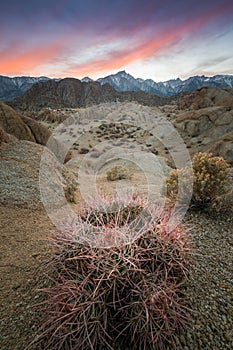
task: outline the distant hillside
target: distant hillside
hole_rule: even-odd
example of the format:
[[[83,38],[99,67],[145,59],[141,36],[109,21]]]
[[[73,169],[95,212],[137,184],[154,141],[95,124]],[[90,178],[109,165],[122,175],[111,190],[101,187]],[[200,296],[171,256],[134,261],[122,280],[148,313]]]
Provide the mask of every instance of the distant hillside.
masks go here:
[[[81,82],[80,80],[72,78],[68,78],[58,81],[50,80],[45,82],[41,82],[32,86],[30,90],[29,90],[21,96],[7,103],[11,106],[19,110],[38,110],[42,108],[49,107],[54,109],[65,108],[77,108],[89,106],[101,103],[110,102],[136,101],[142,104],[152,106],[163,105],[171,102],[171,98],[163,97],[143,92],[118,92],[112,88],[109,84],[102,85],[97,82]]]

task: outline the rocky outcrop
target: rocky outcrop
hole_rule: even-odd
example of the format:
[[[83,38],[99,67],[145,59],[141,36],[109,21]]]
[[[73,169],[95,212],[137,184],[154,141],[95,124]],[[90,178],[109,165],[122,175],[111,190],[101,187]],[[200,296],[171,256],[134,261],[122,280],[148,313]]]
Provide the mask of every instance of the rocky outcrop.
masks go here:
[[[36,143],[43,145],[47,145],[46,144],[48,140],[51,135],[51,133],[47,128],[40,124],[36,121],[31,118],[27,117],[22,115],[21,118],[24,123],[28,126],[34,138]]]
[[[189,137],[203,137],[207,135],[213,139],[220,137],[232,131],[233,127],[233,110],[229,110],[225,107],[219,107],[212,107],[204,108],[199,110],[191,111],[186,111],[182,113],[177,116],[176,121],[180,127],[180,129],[186,131]]]
[[[19,114],[12,108],[5,104],[1,102],[0,103],[0,127],[7,133],[13,135],[18,139],[22,139],[35,142],[35,139],[30,129],[27,124],[25,124]]]
[[[7,144],[17,140],[16,138],[9,134],[5,132],[5,130],[0,127],[0,147],[5,144]]]
[[[40,160],[43,149],[44,147],[33,142],[25,141],[17,141],[0,150],[0,190],[1,194],[0,199],[0,203],[6,205],[29,205],[36,208],[40,202],[40,193],[38,183],[38,179]]]
[[[180,101],[179,108],[184,111],[177,111],[175,120],[173,121],[188,146],[191,155],[199,151],[206,152],[210,152],[217,156],[222,156],[231,164],[233,164],[233,89],[219,89],[203,88],[185,97]]]
[[[203,88],[197,90],[190,94],[186,95],[182,97],[178,105],[179,109],[183,110],[187,109],[196,110],[208,107],[217,106],[223,106],[229,108],[233,108],[233,89],[225,88],[220,89],[207,87],[203,87]]]
[[[20,140],[25,140],[38,143],[44,145],[46,144],[49,137],[50,137],[51,133],[48,129],[40,124],[36,121],[31,118],[21,115],[14,110],[14,109],[2,102],[0,102],[0,127],[8,134],[12,135]]]
[[[41,182],[39,178],[40,171],[43,165],[49,166],[44,176],[48,182],[43,182],[48,186],[47,190],[52,199],[55,195],[65,206],[66,202],[65,199],[66,191],[75,191],[75,176],[65,166],[60,164],[57,158],[45,147],[34,142],[22,140],[17,140],[17,141],[9,144],[5,147],[0,148],[0,204],[8,206],[24,206],[32,208],[42,207],[41,186]],[[46,150],[46,159],[48,163],[41,165],[42,155]],[[62,188],[65,190],[63,194]],[[50,202],[54,205],[54,201]]]
[[[219,155],[223,157],[233,166],[233,131],[216,140],[211,146],[209,151],[213,153],[214,154]]]

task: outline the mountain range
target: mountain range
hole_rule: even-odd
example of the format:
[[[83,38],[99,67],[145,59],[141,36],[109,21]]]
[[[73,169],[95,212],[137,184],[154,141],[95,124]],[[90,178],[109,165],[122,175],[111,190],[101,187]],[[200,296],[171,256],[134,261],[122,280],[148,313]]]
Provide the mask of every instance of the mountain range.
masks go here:
[[[11,78],[6,76],[0,76],[0,101],[8,100],[12,100],[12,99],[21,95],[32,87],[36,83],[50,80],[50,78],[46,77],[30,77],[26,76],[16,77]]]
[[[132,76],[124,71],[121,71],[116,74],[107,76],[107,77],[96,80],[102,84],[108,83],[115,89],[118,91],[142,91],[150,93],[154,93],[163,96],[170,96],[175,95],[182,92],[191,92],[197,89],[205,86],[212,87],[216,88],[233,87],[233,75],[216,75],[212,77],[200,76],[194,76],[182,81],[180,78],[170,80],[163,82],[156,82],[151,79],[146,79],[146,80],[138,78],[136,79]],[[84,77],[85,81],[88,79]]]
[[[102,85],[98,82],[83,82],[77,79],[71,78],[66,78],[58,81],[52,80],[45,81],[35,84],[21,96],[19,96],[10,101],[5,101],[12,107],[21,110],[35,111],[44,108],[60,109],[61,108],[79,108],[107,102],[115,102],[136,101],[142,105],[155,106],[169,104],[176,100],[176,97],[161,96],[141,91],[127,91],[121,92],[117,91],[108,83]]]
[[[103,85],[107,83],[111,85],[116,91],[121,92],[131,91],[138,92],[143,92],[155,94],[162,96],[172,96],[184,92],[191,92],[204,86],[218,88],[222,88],[226,87],[233,88],[233,75],[216,75],[211,77],[201,76],[194,76],[182,81],[180,78],[170,80],[163,82],[156,82],[151,79],[147,79],[135,78],[124,71],[119,72],[94,81],[88,77],[81,79],[81,82],[89,83],[90,82],[97,82]],[[17,97],[22,95],[34,85],[34,84],[51,80],[58,82],[62,79],[51,79],[47,77],[28,77],[24,76],[20,77],[14,77],[0,76],[0,101],[9,101]]]

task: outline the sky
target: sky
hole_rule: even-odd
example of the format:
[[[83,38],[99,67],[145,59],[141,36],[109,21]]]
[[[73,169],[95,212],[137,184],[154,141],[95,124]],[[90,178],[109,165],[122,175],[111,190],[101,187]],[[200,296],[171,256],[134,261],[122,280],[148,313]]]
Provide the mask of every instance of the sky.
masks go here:
[[[15,76],[23,76],[73,77],[81,79],[86,76],[95,79],[124,70],[137,78],[150,79],[157,81],[163,81],[176,78],[186,79],[190,76],[197,75],[233,74],[233,0],[165,0],[159,1],[145,0],[8,0],[1,3],[0,20],[0,75]]]

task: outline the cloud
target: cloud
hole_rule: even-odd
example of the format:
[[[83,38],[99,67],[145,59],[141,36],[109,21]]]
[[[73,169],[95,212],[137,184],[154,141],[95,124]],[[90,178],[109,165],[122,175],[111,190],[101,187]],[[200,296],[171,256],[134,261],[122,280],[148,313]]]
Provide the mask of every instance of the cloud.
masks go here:
[[[201,59],[196,66],[189,70],[189,74],[187,75],[215,75],[217,71],[217,74],[233,74],[233,57],[229,55],[228,56],[224,56],[220,55],[219,57],[211,59],[212,58]],[[228,67],[227,71],[226,67]]]
[[[56,76],[76,76],[80,78],[85,75],[96,76],[126,67],[144,65],[158,71],[166,70],[170,71],[169,62],[175,62],[179,59],[184,60],[183,64],[174,65],[173,70],[180,70],[179,75],[197,69],[197,65],[203,66],[208,60],[208,51],[205,58],[201,45],[208,47],[212,37],[212,33],[218,33],[220,39],[216,41],[215,53],[211,48],[214,66],[214,58],[218,59],[218,50],[225,50],[226,45],[225,36],[221,37],[222,31],[233,30],[231,26],[233,5],[230,0],[209,0],[200,2],[192,0],[181,1],[165,0],[161,2],[146,0],[118,0],[114,1],[104,0],[43,0],[39,1],[31,0],[25,0],[21,2],[14,0],[8,0],[2,4],[0,15],[0,74],[34,74],[51,75],[50,71]],[[192,63],[192,67],[186,63],[187,58]],[[224,40],[224,49],[220,42]],[[188,53],[191,48],[193,55]],[[175,54],[177,59],[170,57]],[[201,52],[202,58],[197,57]],[[158,61],[162,66],[158,68]]]
[[[6,74],[11,75],[24,74],[29,71],[32,70],[43,62],[48,60],[54,57],[59,52],[61,48],[59,43],[55,43],[46,47],[40,47],[21,51],[18,46],[12,47],[6,52],[1,57],[0,66],[0,70]]]
[[[176,47],[176,50],[185,50],[185,44],[182,48],[182,42],[189,41],[191,36],[194,37],[200,33],[201,29],[210,23],[215,19],[223,14],[218,9],[207,15],[205,14],[200,18],[194,17],[184,22],[178,24],[174,27],[168,25],[166,30],[159,30],[156,32],[151,32],[146,29],[143,31],[136,30],[131,32],[131,36],[125,44],[118,48],[118,50],[113,50],[101,57],[96,59],[94,54],[92,59],[84,63],[71,64],[67,71],[69,74],[81,77],[85,75],[90,75],[94,78],[97,72],[98,74],[105,72],[116,70],[129,65],[132,63],[139,61],[144,61],[153,57],[155,59],[158,57],[168,54],[172,51],[173,47]],[[135,42],[134,38],[138,38]]]

